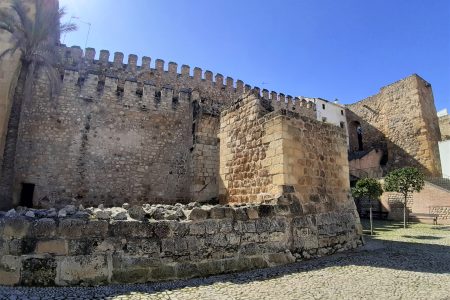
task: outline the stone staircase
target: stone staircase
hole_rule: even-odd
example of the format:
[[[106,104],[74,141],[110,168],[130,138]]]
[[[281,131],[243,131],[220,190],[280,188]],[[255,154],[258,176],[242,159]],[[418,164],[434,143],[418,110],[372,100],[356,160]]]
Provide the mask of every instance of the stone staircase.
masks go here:
[[[450,192],[450,179],[448,178],[438,177],[434,177],[432,178],[426,178],[425,180],[430,183],[441,188]]]

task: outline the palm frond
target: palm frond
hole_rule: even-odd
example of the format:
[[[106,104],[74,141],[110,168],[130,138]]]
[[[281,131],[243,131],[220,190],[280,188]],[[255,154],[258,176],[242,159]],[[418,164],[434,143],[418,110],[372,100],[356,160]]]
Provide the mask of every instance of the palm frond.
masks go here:
[[[0,30],[3,30],[8,32],[12,34],[14,31],[13,27],[12,27],[5,23],[0,23]]]
[[[29,101],[31,98],[32,93],[33,83],[35,79],[36,65],[36,63],[32,61],[27,67],[25,81],[23,88],[23,92],[24,98],[25,101]]]
[[[60,33],[67,33],[75,31],[79,28],[78,27],[76,24],[72,23],[64,23],[62,24],[61,24],[59,28],[60,28]]]
[[[15,22],[14,18],[10,13],[5,10],[0,10],[0,29],[3,30],[10,32],[8,33],[13,33],[15,25]]]
[[[18,16],[20,21],[20,26],[17,27],[22,27],[25,34],[28,35],[27,33],[31,33],[33,31],[33,27],[31,19],[29,18],[27,14],[27,10],[23,2],[23,1],[18,0],[14,0],[12,6],[11,5],[12,8]],[[28,36],[25,37],[28,38]]]
[[[0,61],[9,54],[12,56],[13,54],[14,56],[15,50],[14,48],[9,48],[5,50],[0,53]]]

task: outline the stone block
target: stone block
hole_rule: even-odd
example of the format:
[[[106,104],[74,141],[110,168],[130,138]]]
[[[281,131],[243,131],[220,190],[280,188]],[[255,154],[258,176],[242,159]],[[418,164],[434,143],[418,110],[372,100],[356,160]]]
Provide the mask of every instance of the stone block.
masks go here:
[[[189,226],[189,234],[192,235],[204,235],[206,232],[206,227],[204,223],[191,223]]]
[[[214,261],[206,261],[200,262],[196,264],[198,272],[198,276],[209,276],[219,274],[223,272],[224,270],[223,262],[221,260],[218,260]]]
[[[205,226],[206,234],[215,234],[219,232],[220,225],[222,222],[222,220],[216,220],[211,219],[207,220],[204,220],[206,221],[202,222]]]
[[[155,235],[159,238],[166,238],[173,235],[172,227],[172,223],[165,221],[160,221],[162,222],[158,222],[154,223],[154,231]]]
[[[268,205],[261,204],[258,208],[258,215],[262,218],[266,217],[270,217],[274,215],[275,214],[275,210],[273,205]]]
[[[248,270],[257,268],[261,269],[262,268],[267,268],[269,265],[262,255],[254,255],[256,256],[247,257],[246,262],[246,269]]]
[[[24,238],[22,239],[14,239],[9,241],[9,253],[13,255],[20,255],[29,254],[34,253],[37,240],[36,239],[28,238]]]
[[[259,218],[259,214],[257,209],[253,207],[248,207],[246,210],[247,215],[250,220],[257,219]]]
[[[161,240],[161,253],[167,256],[174,255],[175,253],[175,242],[173,238],[167,238],[169,239],[165,239]],[[186,247],[187,249],[187,244]]]
[[[250,256],[255,255],[261,254],[263,253],[261,248],[259,244],[254,242],[249,242],[251,243],[242,244],[239,250],[240,255]]]
[[[21,256],[5,255],[0,258],[0,269],[4,271],[20,271],[21,267]]]
[[[232,219],[224,219],[219,222],[221,223],[218,223],[219,227],[219,232],[224,233],[229,233],[233,231],[233,223],[234,223]]]
[[[94,237],[103,238],[108,236],[109,224],[109,222],[105,220],[91,220],[82,226],[82,235],[79,236],[82,237]]]
[[[224,212],[225,218],[233,219],[235,216],[235,210],[231,207],[224,207]]]
[[[5,217],[0,219],[0,233],[3,239],[22,238],[28,235],[30,227],[30,222],[24,217],[15,216],[13,217]]]
[[[132,284],[139,283],[144,283],[149,281],[150,273],[150,269],[146,268],[142,268],[136,267],[135,268],[129,269],[113,269],[112,274],[111,282],[114,283],[128,283]]]
[[[221,233],[217,233],[219,234],[209,235],[207,236],[205,240],[205,244],[208,245],[209,245],[214,249],[218,248],[225,247],[228,245],[228,242],[226,238],[226,235]]]
[[[141,255],[132,255],[116,253],[112,255],[112,265],[113,269],[126,269],[141,268],[145,268],[158,267],[163,263],[159,257],[152,257]]]
[[[138,220],[144,220],[146,215],[146,213],[142,206],[140,205],[133,205],[135,206],[131,206],[128,210],[128,214],[129,214],[131,218]]]
[[[87,233],[83,232],[83,230],[82,230],[85,226],[87,222],[83,220],[79,219],[67,218],[69,219],[60,219],[58,227],[58,236],[65,238],[73,239],[74,238],[79,238],[83,236],[87,236]]]
[[[48,218],[43,218],[37,220],[33,222],[31,229],[31,234],[33,237],[40,238],[52,238],[55,236],[56,232],[56,224],[54,219]]]
[[[286,250],[288,251],[281,253],[270,253],[267,255],[269,264],[271,266],[275,266],[282,265],[295,262],[295,258],[290,251]]]
[[[175,264],[166,264],[156,267],[150,268],[149,280],[152,281],[170,280],[173,279],[180,278],[177,273],[177,269]]]
[[[299,249],[307,249],[305,250],[313,249],[317,249],[319,246],[318,238],[317,235],[313,234],[305,234],[305,231],[302,231],[294,228],[293,231],[293,244],[294,248]]]
[[[57,240],[50,240],[38,241],[36,245],[36,248],[35,253],[38,254],[46,254],[63,255],[67,255],[68,253],[68,245],[67,240],[59,239]]]
[[[188,250],[190,254],[196,256],[200,255],[201,256],[205,253],[201,251],[203,251],[205,244],[205,240],[197,237],[195,236],[188,236],[184,239],[186,239]]]
[[[154,236],[155,223],[144,222],[133,220],[114,220],[109,224],[108,235],[113,237],[117,237],[121,238],[126,237],[135,237],[146,238]]]
[[[9,242],[2,239],[0,239],[0,256],[6,255],[9,254]]]
[[[160,250],[161,246],[160,248],[159,240],[155,238],[150,239],[142,239],[138,238],[136,239],[128,240],[126,244],[122,249],[123,249],[125,253],[132,255],[155,255],[159,254]]]
[[[68,240],[67,245],[68,250],[68,254],[72,256],[79,255],[89,255],[95,252],[96,249],[101,242],[101,240],[97,238],[93,238],[85,239],[87,238],[82,238],[80,239],[72,240]]]
[[[256,233],[256,225],[255,221],[251,220],[246,222],[241,222],[241,228],[242,232],[249,233]]]
[[[87,256],[72,256],[64,257],[58,261],[59,275],[57,282],[57,284],[78,284],[81,282],[92,285],[103,284],[108,282],[108,269],[107,260],[105,255],[89,255]]]
[[[19,256],[5,255],[0,258],[0,285],[15,285],[19,284],[20,280],[20,275],[22,263],[21,264],[21,259]]]
[[[192,278],[195,277],[199,276],[200,273],[198,268],[196,264],[190,263],[178,263],[176,267],[176,274],[177,278],[184,279]]]
[[[235,233],[229,233],[225,235],[227,241],[230,247],[231,246],[235,246],[240,244],[241,242],[241,236]]]
[[[56,272],[57,264],[53,257],[48,257],[46,258],[28,258],[22,261],[21,280],[21,285],[30,286],[50,286],[55,284],[56,277],[57,271]]]
[[[196,207],[194,208],[193,208],[189,216],[189,220],[195,221],[204,220],[208,218],[209,216],[209,211],[205,210],[201,208]]]
[[[20,270],[14,271],[5,271],[1,269],[0,270],[0,285],[13,286],[19,284],[20,280]]]
[[[225,208],[220,206],[216,206],[212,208],[211,207],[210,214],[210,218],[215,219],[221,219],[225,218]]]
[[[245,208],[241,207],[239,207],[235,209],[235,219],[237,220],[244,221],[248,220],[248,216],[246,211]]]
[[[272,220],[271,220],[267,218],[256,219],[255,222],[256,232],[260,233],[265,232],[270,232],[272,227]]]

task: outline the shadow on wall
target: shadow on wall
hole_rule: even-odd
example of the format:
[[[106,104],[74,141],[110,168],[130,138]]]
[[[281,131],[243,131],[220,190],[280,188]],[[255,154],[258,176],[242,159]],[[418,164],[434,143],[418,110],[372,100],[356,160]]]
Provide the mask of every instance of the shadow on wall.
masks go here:
[[[350,110],[347,109],[346,115],[349,128],[349,159],[359,152],[363,154],[373,149],[379,149],[383,151],[383,156],[380,163],[383,170],[383,175],[385,175],[392,170],[407,166],[416,167],[423,171],[427,176],[432,174],[419,161],[408,153],[393,141],[389,139],[379,130],[360,117]]]

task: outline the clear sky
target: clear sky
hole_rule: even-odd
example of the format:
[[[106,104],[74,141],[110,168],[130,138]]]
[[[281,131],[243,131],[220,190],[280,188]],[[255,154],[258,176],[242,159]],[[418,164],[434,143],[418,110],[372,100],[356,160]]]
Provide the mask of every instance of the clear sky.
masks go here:
[[[67,17],[76,16],[79,30],[66,36],[64,41],[68,46],[78,45],[84,48],[88,27],[83,21],[92,23],[87,46],[97,50],[108,49],[112,56],[115,51],[142,56],[152,57],[152,67],[156,58],[191,66],[191,71],[196,66],[241,80],[248,84],[296,96],[320,97],[330,100],[339,99],[341,103],[352,103],[377,93],[381,87],[416,73],[432,84],[437,109],[450,108],[450,0],[444,0],[277,0],[221,0],[60,0],[60,5],[66,7]]]

